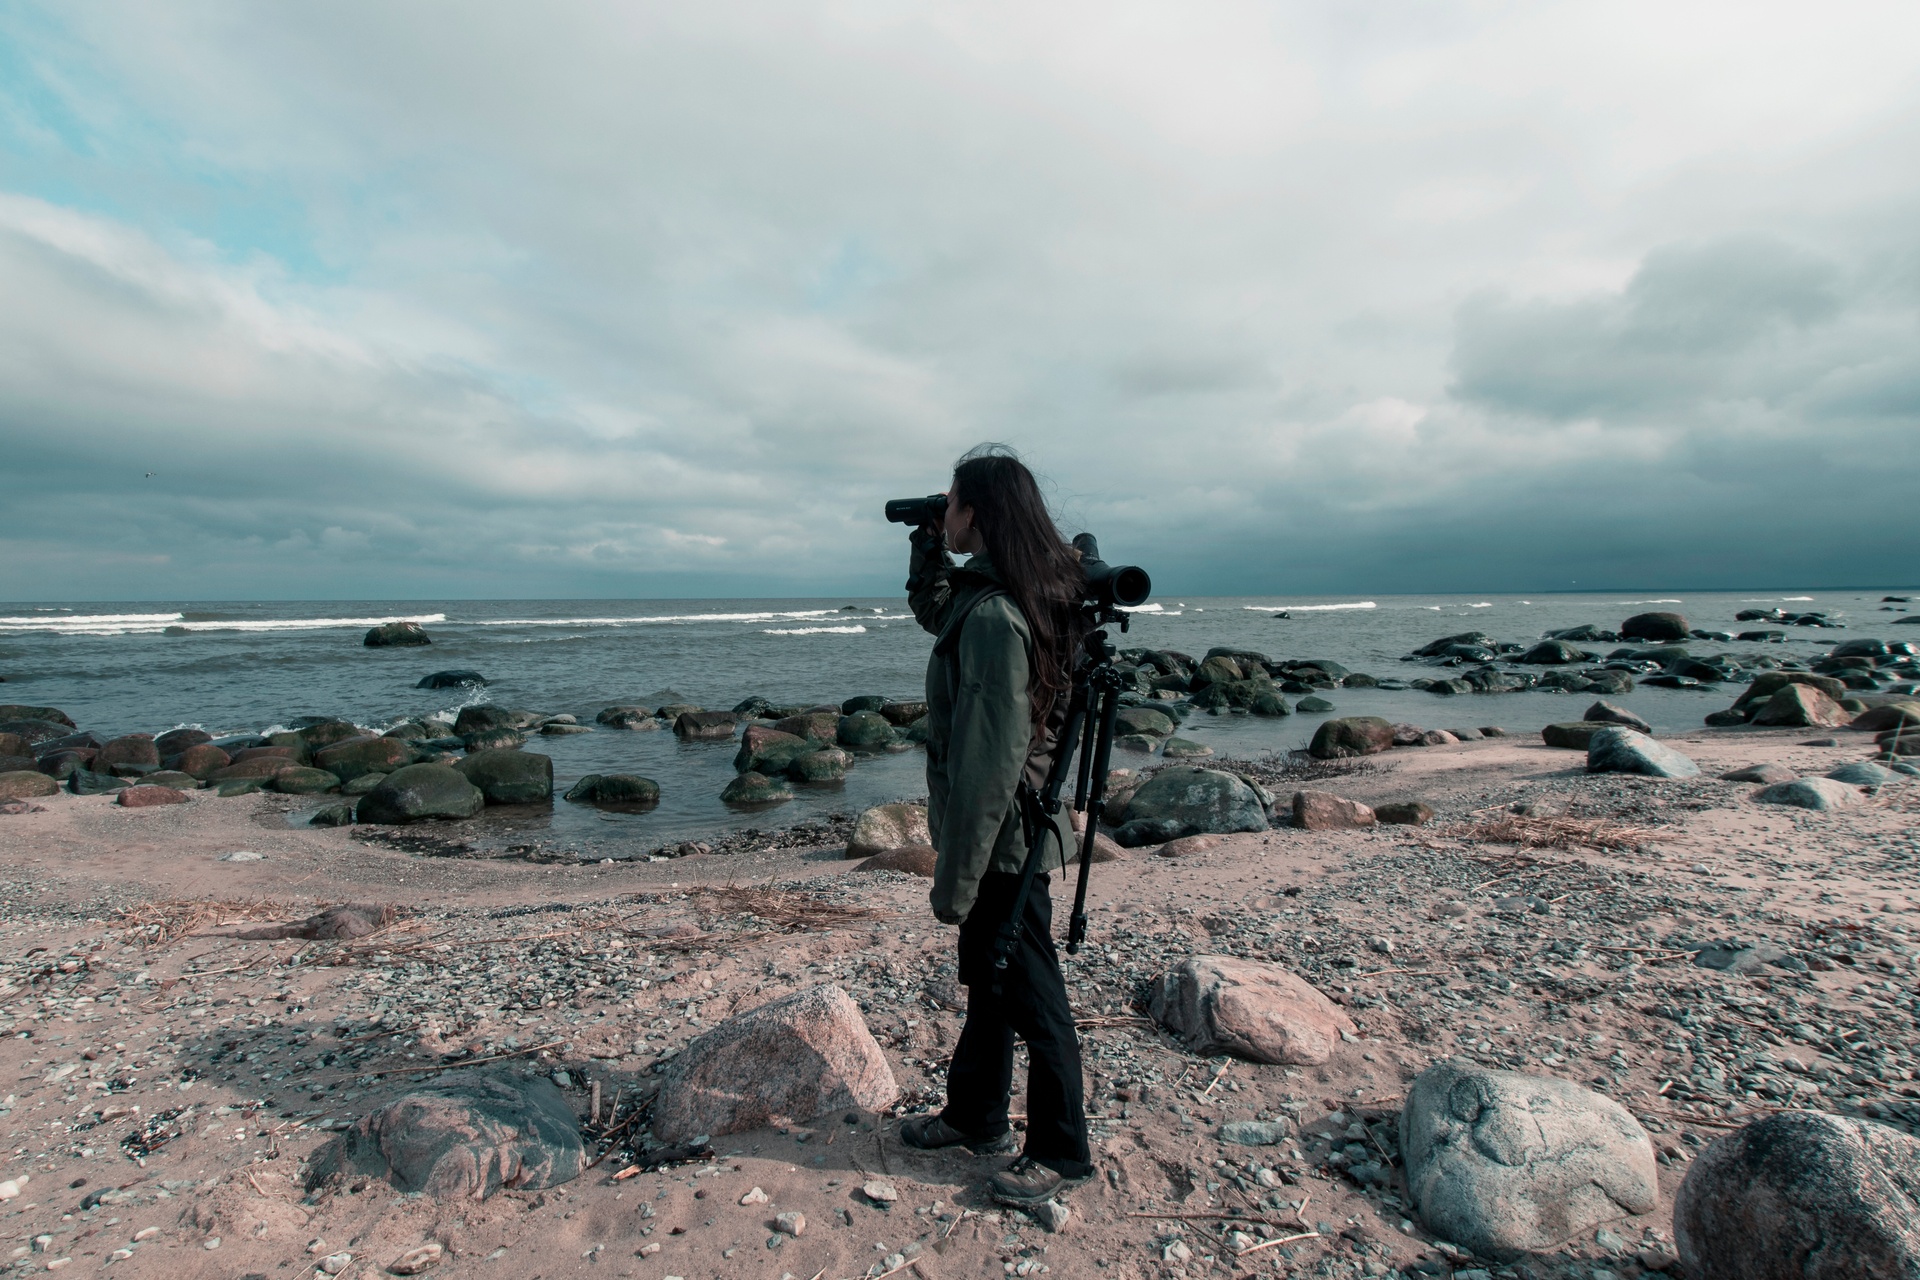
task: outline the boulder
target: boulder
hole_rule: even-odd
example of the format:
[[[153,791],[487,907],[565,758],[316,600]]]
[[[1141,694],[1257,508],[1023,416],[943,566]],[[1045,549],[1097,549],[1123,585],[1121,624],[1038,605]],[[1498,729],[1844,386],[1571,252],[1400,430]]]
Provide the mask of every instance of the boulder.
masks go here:
[[[1546,725],[1541,732],[1544,743],[1549,747],[1583,751],[1588,748],[1594,736],[1602,730],[1613,726],[1606,722],[1584,720],[1577,722],[1564,722]]]
[[[297,731],[298,737],[309,753],[318,751],[327,747],[368,735],[367,731],[351,721],[338,719],[328,719],[311,724]]]
[[[1596,656],[1564,640],[1548,639],[1538,643],[1511,659],[1516,663],[1530,665],[1568,665],[1591,661]]]
[[[859,695],[846,699],[839,708],[842,715],[851,715],[862,711],[876,712],[889,701],[881,695]]]
[[[1802,684],[1789,684],[1776,691],[1756,712],[1751,722],[1757,726],[1790,727],[1834,727],[1849,724],[1853,717],[1837,701],[1818,689]]]
[[[280,771],[273,775],[271,782],[272,789],[283,794],[300,795],[324,794],[338,789],[341,782],[339,777],[327,770],[297,765]]]
[[[1842,765],[1828,772],[1826,778],[1853,786],[1876,788],[1899,780],[1900,775],[1875,763],[1860,761]]]
[[[365,773],[387,773],[415,761],[416,751],[402,739],[383,736],[361,736],[333,744],[316,752],[313,757],[314,764],[335,774],[343,781],[349,781]]]
[[[551,720],[542,724],[538,730],[542,736],[567,736],[591,733],[595,731],[589,726],[580,725],[571,721]]]
[[[1767,763],[1740,768],[1720,775],[1723,780],[1766,785],[1793,781],[1798,775],[1789,767],[1775,763]]]
[[[1324,714],[1329,713],[1337,709],[1335,705],[1328,700],[1315,696],[1310,695],[1299,699],[1295,706],[1298,711],[1304,714]]]
[[[736,772],[757,772],[767,775],[782,773],[798,757],[819,749],[819,744],[809,739],[761,725],[749,724],[743,732],[741,745],[733,761]]]
[[[1829,676],[1800,671],[1765,671],[1756,677],[1733,705],[1735,709],[1765,703],[1781,689],[1790,685],[1803,685],[1820,691],[1836,701],[1848,695],[1844,682]]]
[[[38,761],[30,755],[0,754],[0,773],[21,771],[40,772]]]
[[[491,705],[474,705],[461,708],[454,722],[453,733],[460,737],[496,730],[512,730],[517,728],[515,717],[510,709]]]
[[[1679,1258],[1692,1280],[1852,1280],[1920,1276],[1920,1140],[1879,1123],[1818,1112],[1788,1111],[1762,1118],[1711,1144],[1692,1163],[1674,1201],[1673,1220]]]
[[[878,853],[862,862],[858,870],[896,871],[928,878],[934,877],[938,853],[929,845],[908,845]]]
[[[178,790],[189,791],[198,789],[201,781],[190,775],[174,770],[161,769],[144,775],[137,780],[137,785],[164,786]]]
[[[868,858],[885,851],[915,845],[931,845],[926,808],[922,805],[904,804],[887,804],[866,809],[857,819],[846,849],[847,858]]]
[[[480,813],[486,802],[484,794],[459,771],[448,765],[423,763],[406,766],[393,772],[374,790],[361,799],[357,808],[358,819],[363,823],[404,824],[420,821],[470,818]]]
[[[1691,637],[1691,630],[1684,616],[1669,612],[1649,612],[1632,616],[1624,621],[1619,632],[1621,638],[1627,640],[1649,640],[1659,642],[1685,641]]]
[[[1920,730],[1920,701],[1901,701],[1873,707],[1853,718],[1849,725],[1852,729],[1877,733],[1891,729]]]
[[[1828,778],[1813,777],[1772,784],[1755,793],[1752,798],[1759,803],[1776,804],[1824,812],[1857,805],[1864,799],[1857,787]]]
[[[416,688],[432,690],[454,688],[485,687],[490,683],[485,677],[476,671],[468,670],[447,670],[429,674],[416,683]]]
[[[821,985],[797,992],[731,1018],[693,1041],[673,1060],[657,1093],[653,1113],[653,1134],[661,1143],[683,1143],[698,1135],[720,1136],[766,1126],[804,1123],[824,1114],[852,1109],[876,1111],[891,1104],[900,1092],[882,1051],[869,1032],[856,1002],[837,985]]]
[[[31,746],[37,749],[74,734],[73,726],[66,723],[40,719],[16,718],[0,721],[0,732],[22,738]],[[97,742],[89,745],[97,746]]]
[[[427,645],[432,642],[418,622],[397,621],[377,625],[368,631],[363,640],[365,647],[406,647]]]
[[[854,760],[851,754],[838,748],[826,747],[813,750],[795,757],[786,767],[786,775],[795,782],[813,786],[825,786],[843,781]]]
[[[1403,801],[1374,806],[1373,812],[1378,823],[1400,825],[1424,825],[1435,817],[1435,811],[1426,804],[1416,801]]]
[[[874,751],[883,749],[894,741],[894,728],[886,718],[871,710],[860,710],[840,717],[836,727],[836,740],[840,746],[859,751]]]
[[[191,747],[213,742],[212,735],[202,729],[182,727],[165,732],[154,739],[155,748],[162,758],[177,755]]]
[[[1740,726],[1748,723],[1751,717],[1749,711],[1743,708],[1731,708],[1710,713],[1704,717],[1704,723],[1709,727],[1724,728]]]
[[[1633,712],[1603,699],[1595,702],[1584,714],[1583,719],[1588,722],[1619,724],[1648,735],[1654,733],[1651,725]]]
[[[662,729],[665,725],[646,708],[633,706],[611,706],[600,711],[596,717],[596,723],[612,729],[634,731],[648,731]]]
[[[674,733],[684,740],[731,740],[740,719],[730,711],[687,711],[679,714],[673,722]]]
[[[1306,830],[1337,830],[1373,826],[1377,820],[1375,811],[1365,804],[1339,797],[1329,792],[1314,790],[1301,790],[1294,793],[1292,799],[1293,820],[1295,827]]]
[[[876,710],[895,727],[905,728],[928,713],[928,704],[924,701],[889,701],[884,703]]]
[[[300,767],[292,758],[280,755],[270,755],[238,760],[224,767],[216,769],[208,775],[207,781],[222,782],[240,779],[268,779],[285,770]]]
[[[1381,717],[1366,716],[1339,718],[1323,722],[1316,730],[1309,747],[1310,754],[1319,759],[1347,758],[1380,753],[1393,746],[1393,726]]]
[[[235,765],[243,764],[262,759],[275,759],[297,764],[307,763],[307,754],[302,746],[266,745],[241,749],[231,754],[231,763]]]
[[[231,765],[231,758],[224,750],[208,742],[186,748],[170,761],[172,767],[204,782],[217,771]]]
[[[117,765],[137,765],[157,768],[160,763],[160,755],[152,735],[142,734],[129,734],[110,740],[101,747],[94,764],[97,770],[106,771]]]
[[[1484,1068],[1462,1058],[1428,1067],[1408,1091],[1400,1119],[1400,1141],[1408,1191],[1423,1220],[1435,1233],[1486,1257],[1508,1259],[1527,1252],[1545,1252],[1620,1216],[1650,1212],[1659,1201],[1657,1170],[1652,1142],[1640,1125],[1620,1104],[1565,1080]]]
[[[1438,656],[1451,646],[1458,645],[1489,649],[1494,649],[1498,642],[1485,632],[1471,631],[1437,639],[1420,648],[1413,651],[1414,656],[1429,657]]]
[[[722,802],[732,806],[755,807],[772,805],[792,800],[794,794],[784,781],[773,779],[756,772],[749,771],[738,775],[727,784],[720,794]]]
[[[182,804],[188,801],[184,792],[168,786],[143,783],[125,788],[118,793],[116,800],[120,806],[128,808],[143,808]]]
[[[782,718],[774,723],[773,728],[793,735],[810,739],[817,742],[830,744],[835,743],[840,717],[836,711],[809,711]]]
[[[68,790],[77,795],[88,795],[105,794],[123,789],[131,784],[126,780],[111,775],[78,768],[67,777]]]
[[[327,805],[313,812],[307,821],[310,826],[335,828],[353,825],[355,813],[354,805],[344,802]]]
[[[0,722],[11,721],[26,721],[49,722],[64,726],[66,732],[74,732],[78,728],[70,716],[57,708],[24,704],[0,704]]]
[[[467,734],[460,739],[463,749],[470,753],[494,751],[513,750],[524,745],[526,738],[524,733],[516,729],[498,728]]]
[[[1178,725],[1169,713],[1150,707],[1134,705],[1118,708],[1115,721],[1117,734],[1147,734],[1165,738],[1173,733]]]
[[[36,770],[16,770],[0,773],[0,802],[21,800],[55,795],[59,790],[59,784],[56,779]]]
[[[542,804],[551,800],[553,791],[553,766],[551,757],[534,753],[508,749],[504,750],[484,750],[467,755],[451,767],[481,791],[487,804]]]
[[[1316,1065],[1328,1061],[1344,1035],[1357,1034],[1352,1019],[1313,986],[1284,968],[1256,961],[1224,956],[1195,956],[1161,977],[1150,991],[1150,1013],[1156,1021],[1181,1038],[1197,1054],[1227,1053],[1262,1063]]]
[[[1603,726],[1590,739],[1587,756],[1587,772],[1592,773],[1624,773],[1663,778],[1695,777],[1699,774],[1699,767],[1686,756],[1646,735],[1621,726]]]
[[[97,751],[62,751],[40,754],[33,763],[38,771],[58,779],[66,779],[76,771],[90,768]]]
[[[1267,830],[1267,813],[1259,795],[1239,776],[1222,771],[1182,765],[1163,768],[1133,793],[1121,815],[1121,825],[1114,835],[1118,843],[1128,848],[1160,843],[1187,835]]]
[[[20,735],[9,733],[0,733],[0,756],[11,757],[33,757],[33,744]]]
[[[365,1115],[314,1156],[307,1179],[308,1190],[316,1190],[331,1181],[355,1175],[384,1176],[397,1190],[442,1198],[484,1199],[500,1190],[535,1190],[559,1185],[578,1177],[586,1168],[586,1153],[579,1122],[557,1087],[547,1078],[469,1071],[415,1087],[393,1101]]]
[[[1155,850],[1156,856],[1167,858],[1183,858],[1207,852],[1221,845],[1221,837],[1210,835],[1196,835],[1171,840],[1162,844]]]
[[[567,801],[612,807],[651,808],[660,802],[660,787],[653,780],[631,774],[590,774],[581,778],[564,796]]]
[[[355,797],[368,794],[378,787],[388,775],[383,772],[367,772],[342,783],[341,794]]]
[[[1182,737],[1175,736],[1167,739],[1162,750],[1163,758],[1169,760],[1190,759],[1211,757],[1215,754],[1213,747]]]

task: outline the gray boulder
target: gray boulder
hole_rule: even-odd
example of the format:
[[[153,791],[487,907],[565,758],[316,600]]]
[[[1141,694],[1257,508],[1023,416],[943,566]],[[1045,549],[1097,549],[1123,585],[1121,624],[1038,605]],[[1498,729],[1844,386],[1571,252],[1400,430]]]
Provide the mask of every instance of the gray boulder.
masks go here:
[[[471,734],[497,730],[512,730],[516,728],[515,717],[511,709],[490,705],[474,705],[461,708],[453,726],[453,734],[464,737]]]
[[[1653,733],[1651,725],[1640,717],[1627,709],[1602,699],[1596,701],[1583,715],[1584,721],[1618,724],[1648,735]]]
[[[1584,720],[1576,722],[1561,722],[1544,726],[1541,732],[1543,741],[1549,747],[1572,750],[1586,750],[1590,746],[1594,736],[1602,730],[1611,726],[1605,722]]]
[[[871,857],[886,851],[910,846],[931,845],[927,808],[923,805],[895,803],[872,807],[862,812],[856,821],[846,849],[846,857],[850,859]]]
[[[1117,842],[1126,847],[1137,847],[1195,834],[1268,830],[1267,813],[1259,795],[1242,779],[1231,773],[1192,766],[1170,766],[1157,772],[1131,796],[1122,814],[1122,824],[1114,835]]]
[[[404,824],[420,821],[470,818],[480,813],[486,803],[484,793],[455,768],[439,764],[414,764],[394,771],[373,791],[361,798],[355,813],[361,823]]]
[[[388,773],[415,761],[416,752],[405,740],[382,735],[351,738],[321,749],[312,756],[314,765],[335,774],[344,782],[368,773]]]
[[[1347,758],[1379,753],[1387,750],[1393,746],[1393,726],[1382,717],[1346,717],[1325,721],[1317,728],[1309,747],[1310,754],[1319,759]]]
[[[1673,1217],[1679,1257],[1693,1280],[1909,1280],[1920,1275],[1920,1141],[1884,1125],[1817,1112],[1785,1112],[1758,1120],[1712,1144],[1693,1162],[1675,1198]]]
[[[1138,733],[1164,737],[1172,735],[1177,727],[1172,715],[1154,708],[1143,706],[1120,707],[1116,715],[1116,734]]]
[[[553,791],[553,766],[551,758],[540,754],[511,749],[479,751],[468,755],[452,766],[471,783],[480,789],[488,804],[535,804],[550,801]]]
[[[564,1097],[549,1079],[466,1071],[442,1083],[424,1084],[362,1117],[314,1157],[307,1180],[308,1189],[317,1189],[331,1181],[358,1174],[384,1177],[399,1191],[448,1198],[484,1199],[500,1190],[537,1190],[569,1182],[584,1172],[586,1155],[579,1123]]]
[[[1662,642],[1686,641],[1691,637],[1691,631],[1685,616],[1670,612],[1649,612],[1631,616],[1623,622],[1619,632],[1621,639],[1635,639]]]
[[[794,793],[784,782],[750,771],[738,775],[727,784],[720,794],[722,802],[732,806],[747,807],[768,806],[792,800]]]
[[[1857,787],[1829,778],[1803,778],[1769,785],[1753,795],[1757,803],[1776,804],[1823,812],[1858,805],[1863,797]]]
[[[1767,785],[1792,781],[1798,776],[1790,767],[1776,763],[1764,763],[1733,770],[1719,776],[1724,780]]]
[[[17,770],[0,773],[0,801],[13,801],[48,796],[58,793],[59,787],[57,780],[36,770]]]
[[[1876,788],[1898,780],[1899,776],[1892,771],[1872,762],[1859,761],[1843,765],[1829,772],[1827,778],[1852,786]]]
[[[836,740],[840,746],[857,751],[875,751],[883,749],[894,740],[894,726],[875,710],[858,710],[841,716],[836,727]]]
[[[843,781],[855,758],[850,753],[838,748],[828,747],[813,750],[794,757],[786,767],[786,775],[794,782],[812,786],[824,786]]]
[[[621,774],[606,775],[590,774],[582,777],[563,797],[570,802],[619,807],[650,808],[658,804],[660,799],[660,787],[653,780],[635,775]]]
[[[431,640],[418,623],[401,621],[381,624],[367,631],[363,641],[364,647],[406,647],[429,645]]]
[[[684,1142],[697,1135],[719,1136],[770,1125],[803,1123],[820,1115],[855,1108],[873,1112],[891,1104],[900,1093],[885,1056],[869,1032],[856,1002],[837,985],[822,985],[800,991],[731,1018],[693,1041],[674,1059],[656,1096],[653,1120],[654,1137],[665,1143]]]
[[[1413,1082],[1400,1117],[1400,1137],[1409,1193],[1425,1223],[1437,1233],[1482,1255],[1501,1259],[1557,1247],[1609,1220],[1653,1210],[1659,1199],[1657,1168],[1650,1138],[1630,1113],[1613,1101],[1565,1080],[1483,1068],[1456,1058],[1431,1066]]]
[[[647,731],[660,729],[665,726],[648,708],[633,706],[609,706],[596,715],[596,722],[603,726],[614,729]]]
[[[416,688],[433,690],[450,688],[473,687],[483,687],[489,684],[488,680],[478,672],[469,670],[448,670],[429,674],[416,683]]]
[[[1587,772],[1592,773],[1612,772],[1636,774],[1660,778],[1681,778],[1698,776],[1699,767],[1688,757],[1642,733],[1621,726],[1609,726],[1594,734],[1588,745]]]
[[[769,776],[782,772],[797,758],[819,749],[819,744],[810,739],[761,725],[748,725],[743,733],[741,745],[732,763],[737,772],[758,772]]]
[[[674,733],[684,740],[731,740],[740,718],[730,711],[712,711],[695,710],[680,712],[673,720]]]
[[[1595,655],[1583,650],[1564,640],[1548,639],[1540,642],[1512,659],[1516,663],[1531,665],[1567,665],[1591,661]]]

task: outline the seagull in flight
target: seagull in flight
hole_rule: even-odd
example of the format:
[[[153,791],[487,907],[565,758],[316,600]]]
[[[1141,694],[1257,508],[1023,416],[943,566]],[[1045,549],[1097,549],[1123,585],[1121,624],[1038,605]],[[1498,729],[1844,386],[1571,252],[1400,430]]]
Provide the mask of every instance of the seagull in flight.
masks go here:
[[[148,471],[144,474],[146,478],[154,478],[156,474],[152,471]]]

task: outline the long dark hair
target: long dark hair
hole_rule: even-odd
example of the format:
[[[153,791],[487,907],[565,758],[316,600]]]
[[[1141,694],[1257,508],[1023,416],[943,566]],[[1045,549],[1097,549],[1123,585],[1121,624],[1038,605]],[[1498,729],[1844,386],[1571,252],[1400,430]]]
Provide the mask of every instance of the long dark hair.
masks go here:
[[[973,526],[983,540],[987,554],[1010,595],[1027,620],[1034,647],[1030,687],[1033,722],[1042,725],[1069,685],[1070,669],[1084,629],[1077,606],[1086,582],[1077,554],[1058,531],[1033,474],[1010,448],[984,444],[962,457],[954,467],[952,499],[959,506],[973,509]]]

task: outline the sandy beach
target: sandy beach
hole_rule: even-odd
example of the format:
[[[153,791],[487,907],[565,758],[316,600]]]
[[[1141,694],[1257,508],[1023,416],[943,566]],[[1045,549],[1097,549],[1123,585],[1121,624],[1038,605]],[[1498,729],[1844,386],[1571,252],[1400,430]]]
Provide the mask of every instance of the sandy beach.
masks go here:
[[[1753,787],[1714,775],[1768,761],[1811,775],[1865,755],[1864,734],[1807,746],[1807,731],[1738,729],[1666,739],[1701,763],[1699,780],[1587,775],[1582,754],[1509,738],[1311,766],[1310,785],[1367,803],[1419,799],[1437,812],[1428,826],[1240,834],[1176,858],[1146,847],[1094,869],[1091,946],[1066,963],[1084,1038],[1100,1177],[1068,1198],[1072,1219],[1055,1233],[979,1194],[992,1161],[903,1148],[893,1115],[851,1114],[715,1140],[715,1158],[636,1173],[626,1145],[563,1188],[447,1204],[367,1180],[308,1196],[302,1163],[352,1119],[434,1072],[506,1067],[557,1076],[593,1136],[619,1127],[665,1057],[730,1014],[824,981],[857,998],[902,1087],[901,1112],[935,1104],[960,1020],[948,932],[927,914],[924,879],[861,869],[834,844],[601,866],[433,856],[285,823],[290,798],[265,793],[140,811],[63,793],[1,819],[10,1151],[0,1175],[32,1178],[1,1210],[21,1270],[122,1268],[150,1276],[298,1275],[345,1252],[339,1274],[372,1276],[428,1241],[444,1249],[436,1275],[852,1278],[875,1267],[911,1275],[1446,1274],[1456,1262],[1408,1210],[1393,1157],[1398,1099],[1420,1070],[1451,1055],[1573,1080],[1621,1101],[1642,1121],[1660,1150],[1662,1204],[1550,1256],[1487,1269],[1492,1276],[1634,1274],[1672,1251],[1671,1196],[1698,1147],[1768,1109],[1794,1105],[1912,1120],[1913,782],[1829,814],[1753,804]],[[1193,954],[1248,956],[1284,964],[1346,1008],[1359,1030],[1323,1067],[1273,1067],[1189,1052],[1142,1014],[1145,984]],[[395,907],[394,923],[357,941],[245,940],[232,935],[341,902]],[[1700,945],[1771,942],[1805,963],[1735,975],[1695,964]],[[1274,1147],[1222,1144],[1218,1127],[1234,1119],[1284,1120],[1294,1136]],[[1355,1139],[1376,1150],[1386,1181],[1364,1186],[1325,1158]],[[808,1225],[797,1239],[769,1231],[775,1214],[799,1211]],[[861,1191],[878,1177],[898,1191],[884,1208]],[[1301,764],[1266,762],[1275,792]]]

